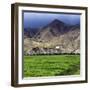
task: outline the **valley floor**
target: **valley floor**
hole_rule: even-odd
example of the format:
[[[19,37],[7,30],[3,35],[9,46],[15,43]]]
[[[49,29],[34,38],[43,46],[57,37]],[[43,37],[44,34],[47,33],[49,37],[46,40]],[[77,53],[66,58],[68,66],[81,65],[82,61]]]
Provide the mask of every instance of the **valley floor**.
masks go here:
[[[51,76],[56,76],[71,75],[79,75],[80,73],[80,55],[41,55],[41,56],[39,55],[37,56],[24,56],[24,66],[23,64],[24,68],[24,77],[36,77]]]

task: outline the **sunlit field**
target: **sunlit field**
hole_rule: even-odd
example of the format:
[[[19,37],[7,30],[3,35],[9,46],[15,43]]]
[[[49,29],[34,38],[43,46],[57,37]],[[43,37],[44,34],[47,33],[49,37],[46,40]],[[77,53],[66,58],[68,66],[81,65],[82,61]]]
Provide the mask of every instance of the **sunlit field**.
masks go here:
[[[24,77],[37,77],[52,76],[57,76],[72,75],[79,75],[80,73],[80,55],[40,55],[36,56],[24,56]]]

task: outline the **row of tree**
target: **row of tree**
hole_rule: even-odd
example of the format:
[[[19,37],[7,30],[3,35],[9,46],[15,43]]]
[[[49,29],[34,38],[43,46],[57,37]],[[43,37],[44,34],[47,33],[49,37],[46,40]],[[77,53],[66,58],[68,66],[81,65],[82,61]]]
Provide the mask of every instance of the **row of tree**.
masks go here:
[[[80,55],[80,53],[41,53],[39,54],[24,54],[25,56],[29,56],[42,55]]]

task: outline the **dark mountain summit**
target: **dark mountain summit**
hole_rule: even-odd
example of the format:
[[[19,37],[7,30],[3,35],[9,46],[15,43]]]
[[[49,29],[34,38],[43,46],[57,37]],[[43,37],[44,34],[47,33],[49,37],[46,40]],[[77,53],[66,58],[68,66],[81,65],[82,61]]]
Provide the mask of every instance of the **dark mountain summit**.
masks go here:
[[[24,36],[31,38],[35,36],[34,35],[38,32],[38,29],[36,28],[25,28],[24,31]]]
[[[56,27],[59,27],[65,25],[63,24],[66,24],[61,21],[56,19],[54,20],[50,23],[43,28],[45,28],[49,26],[54,27],[52,28]]]
[[[71,29],[71,31],[76,29],[74,28],[80,28],[76,26],[78,25],[75,26],[74,24],[74,26],[68,25],[59,20],[56,19],[54,20],[50,23],[38,31],[38,33],[33,37],[36,39],[40,41],[49,41],[55,37],[59,37],[59,36],[64,34],[70,31]]]

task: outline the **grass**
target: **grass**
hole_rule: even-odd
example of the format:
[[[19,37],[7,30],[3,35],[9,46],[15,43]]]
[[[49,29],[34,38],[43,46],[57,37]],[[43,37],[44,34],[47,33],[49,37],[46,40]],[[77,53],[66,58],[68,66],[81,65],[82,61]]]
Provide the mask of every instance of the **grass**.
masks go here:
[[[80,55],[45,55],[39,56],[40,55],[36,56],[24,56],[24,77],[35,77],[50,76],[54,76],[69,75],[76,75],[80,74]]]

